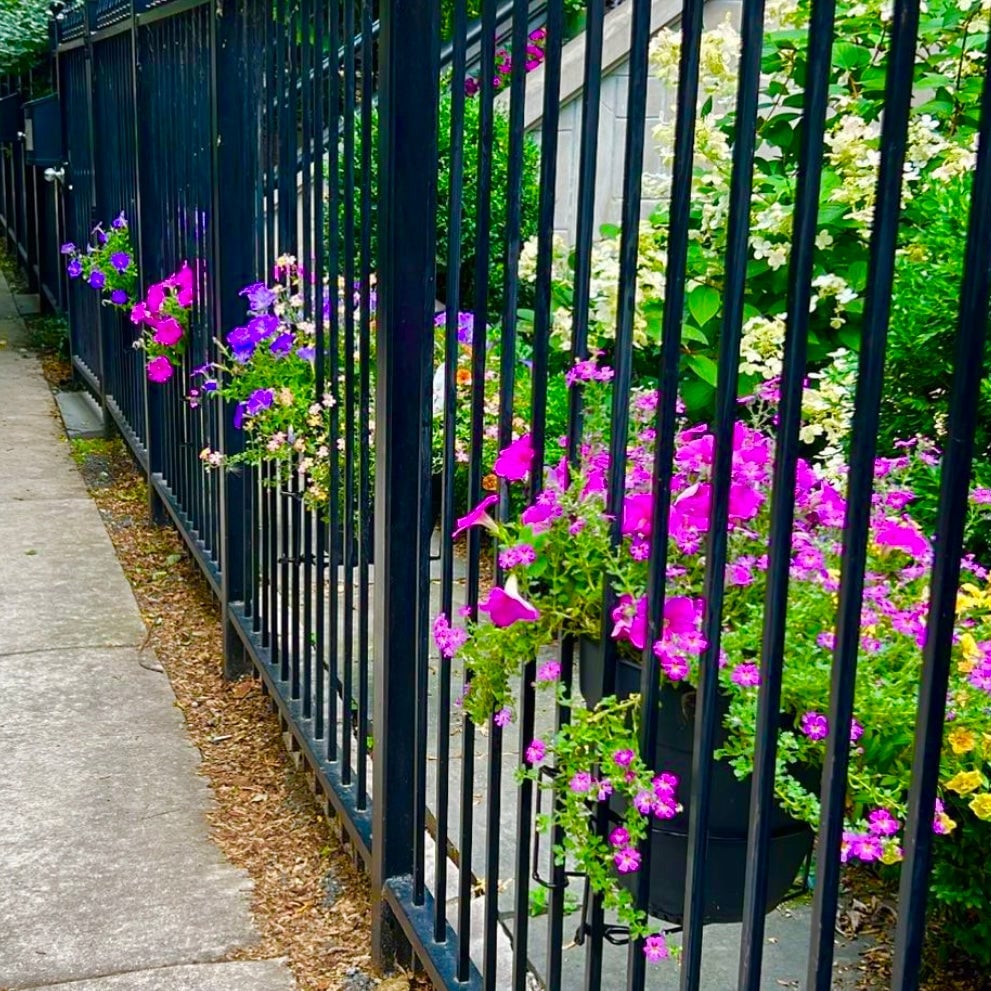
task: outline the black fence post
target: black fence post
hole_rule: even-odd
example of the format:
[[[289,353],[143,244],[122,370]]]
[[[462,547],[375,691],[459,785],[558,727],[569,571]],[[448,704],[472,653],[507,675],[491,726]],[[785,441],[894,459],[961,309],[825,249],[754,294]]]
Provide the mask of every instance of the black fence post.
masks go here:
[[[220,337],[244,316],[244,302],[238,291],[259,277],[255,231],[256,186],[260,180],[258,138],[265,50],[256,42],[263,25],[250,15],[260,6],[253,0],[218,4],[211,21],[213,168],[213,311],[215,331]],[[220,561],[224,638],[224,675],[231,679],[250,673],[252,664],[231,618],[231,605],[243,605],[246,596],[251,558],[250,484],[244,471],[224,471],[220,488]],[[242,452],[244,443],[242,432],[233,428],[231,410],[223,408],[220,435],[224,455]]]
[[[96,57],[92,36],[96,28],[96,0],[85,0],[84,13],[84,28],[86,71],[86,108],[89,152],[91,168],[89,177],[91,213],[89,220],[91,228],[96,225],[97,183],[96,174],[94,105],[95,95]],[[108,357],[109,345],[102,316],[97,310],[96,325],[92,331],[98,338],[98,360],[99,398],[103,423],[103,434],[107,439],[113,435],[113,422],[107,406],[109,364]]]
[[[134,244],[138,259],[139,283],[138,290],[142,298],[147,288],[150,257],[157,257],[162,237],[161,225],[152,206],[158,193],[153,180],[149,181],[150,170],[146,166],[146,146],[149,127],[148,102],[142,82],[142,59],[145,54],[142,30],[137,21],[138,1],[131,0],[132,75],[135,145],[136,206],[134,221]],[[148,471],[148,502],[150,518],[158,525],[165,525],[169,518],[163,499],[155,484],[156,478],[162,478],[165,461],[165,410],[162,387],[151,387],[146,375],[142,375],[142,383],[146,430],[145,441]]]
[[[395,0],[383,6],[381,19],[379,299],[377,337],[375,560],[379,573],[375,582],[374,707],[375,745],[372,879],[373,895],[373,962],[386,970],[397,956],[408,955],[408,942],[401,937],[387,899],[390,883],[413,874],[417,766],[415,757],[418,721],[426,718],[426,699],[417,697],[418,595],[429,595],[429,546],[420,537],[420,502],[429,495],[421,481],[421,459],[430,457],[432,331],[435,294],[435,256],[439,0]]]

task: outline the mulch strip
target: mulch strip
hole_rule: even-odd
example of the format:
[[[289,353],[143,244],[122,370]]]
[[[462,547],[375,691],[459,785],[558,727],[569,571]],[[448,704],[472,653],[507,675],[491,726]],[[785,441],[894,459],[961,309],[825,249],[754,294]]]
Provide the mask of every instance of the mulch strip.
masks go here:
[[[228,859],[249,874],[253,882],[252,907],[261,939],[257,945],[234,953],[233,959],[286,958],[301,991],[398,991],[427,986],[405,975],[378,981],[370,972],[370,908],[368,883],[314,796],[308,774],[297,768],[285,747],[278,718],[256,680],[225,681],[222,676],[222,643],[219,609],[204,578],[174,528],[153,526],[148,518],[146,485],[120,441],[94,451],[92,443],[77,458],[136,596],[149,632],[145,665],[164,667],[194,743],[202,753],[202,772],[210,782],[218,805],[209,817],[213,837]]]

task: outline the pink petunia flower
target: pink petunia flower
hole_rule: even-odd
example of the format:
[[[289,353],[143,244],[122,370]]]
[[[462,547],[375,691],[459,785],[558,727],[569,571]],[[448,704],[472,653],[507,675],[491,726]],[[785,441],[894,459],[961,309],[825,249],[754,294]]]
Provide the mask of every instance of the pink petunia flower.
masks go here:
[[[829,728],[828,720],[826,716],[818,712],[810,711],[802,715],[800,722],[800,728],[803,734],[813,741],[819,741],[824,739],[828,736]]]
[[[155,330],[153,336],[153,340],[158,344],[164,346],[174,346],[180,341],[183,335],[183,331],[181,326],[175,318],[171,317],[167,317],[154,323]]]
[[[518,622],[534,622],[540,619],[540,611],[520,596],[515,575],[506,580],[505,588],[493,587],[484,603],[479,604],[479,610],[488,613],[493,624],[498,627],[506,627]]]
[[[156,356],[148,361],[147,366],[147,374],[150,381],[157,383],[162,383],[168,380],[173,374],[173,365],[166,356]]]
[[[452,534],[452,540],[472,526],[479,524],[483,525],[490,529],[494,526],[494,522],[487,512],[488,508],[498,502],[498,495],[492,494],[483,499],[477,506],[464,516],[457,520],[457,525]]]
[[[930,551],[930,542],[913,525],[885,520],[877,527],[875,535],[875,542],[882,547],[889,547],[900,550],[913,557],[917,558],[927,555]]]
[[[624,874],[632,873],[637,871],[641,864],[641,856],[638,850],[634,847],[628,845],[617,850],[614,856],[614,862],[619,873]]]
[[[641,650],[645,647],[647,627],[647,597],[643,596],[635,602],[631,595],[625,594],[619,598],[619,604],[613,609],[612,616],[614,624],[611,636],[619,641],[628,640],[637,650]]]
[[[670,952],[663,934],[654,934],[645,938],[643,950],[646,958],[650,963],[656,963],[669,958]]]
[[[531,437],[529,433],[524,435],[501,451],[496,459],[493,470],[496,475],[510,481],[521,481],[527,476],[535,454],[531,444]]]

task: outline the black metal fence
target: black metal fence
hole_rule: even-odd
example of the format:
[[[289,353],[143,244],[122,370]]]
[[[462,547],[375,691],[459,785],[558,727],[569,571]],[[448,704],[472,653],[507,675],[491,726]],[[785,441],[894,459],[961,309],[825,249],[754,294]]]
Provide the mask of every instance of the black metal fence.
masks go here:
[[[136,329],[77,280],[68,289],[74,364],[149,474],[154,512],[176,523],[224,605],[226,671],[259,674],[373,879],[376,961],[416,958],[439,988],[634,988],[674,986],[648,967],[643,936],[626,934],[566,863],[534,848],[535,784],[512,773],[540,727],[567,725],[571,709],[536,700],[536,659],[526,658],[517,681],[519,733],[497,720],[480,729],[456,705],[467,676],[458,659],[435,655],[428,633],[435,613],[477,615],[484,591],[506,578],[476,526],[460,554],[446,535],[490,487],[484,445],[513,441],[521,357],[526,359],[532,461],[527,501],[537,504],[556,441],[548,399],[552,336],[561,317],[551,281],[565,3],[483,2],[481,21],[469,26],[464,0],[453,3],[453,37],[441,44],[439,2],[352,0],[97,0],[60,14],[55,61],[67,157],[60,202],[38,207],[48,189],[26,177],[17,144],[3,159],[0,220],[28,270],[50,287],[60,282],[38,259],[123,211],[132,222],[143,288],[190,262],[197,293],[183,368],[165,384],[148,384]],[[795,486],[834,16],[832,0],[814,0],[809,31],[787,305],[749,838],[737,988],[758,989],[761,979]],[[939,760],[991,264],[990,113],[981,120],[939,519],[894,956],[893,988],[918,987]],[[764,3],[744,2],[712,433],[715,437],[705,587],[706,607],[687,828],[680,988],[702,988],[712,793],[731,476],[764,28]],[[301,296],[316,341],[312,399],[325,435],[326,505],[313,509],[303,476],[270,460],[222,472],[205,472],[201,452],[243,453],[246,438],[223,405],[185,401],[191,371],[219,357],[217,341],[246,319],[242,288],[269,277],[291,255],[317,276]],[[851,723],[885,341],[890,305],[920,0],[895,0],[851,453],[829,725]],[[658,384],[647,643],[663,628],[683,317],[692,266],[691,196],[704,0],[686,0],[681,15],[680,71],[658,364],[649,372]],[[621,545],[633,361],[652,2],[631,0],[622,214],[616,259],[611,434],[605,497],[613,544]],[[589,0],[585,25],[578,206],[568,363],[588,358],[605,1]],[[826,749],[807,987],[831,988],[849,747],[834,733]],[[544,28],[536,279],[522,284],[525,59],[515,58],[505,87],[495,73],[497,25],[519,53],[536,25]],[[641,753],[656,749],[659,683],[648,649],[638,726]],[[617,644],[608,634],[617,593],[604,590],[604,644],[595,696],[616,691]],[[574,470],[582,446],[582,404],[572,395],[563,449]],[[494,172],[497,89],[508,90],[505,173]],[[576,639],[566,636],[558,647],[562,683],[569,692],[578,666]],[[649,842],[633,890],[641,909],[652,899]],[[459,313],[473,320],[469,369],[459,366]],[[585,898],[577,947],[571,943],[573,893]],[[478,67],[478,95],[465,94],[469,60]],[[546,915],[534,915],[532,893],[546,884]],[[506,481],[495,482],[501,513],[512,507]],[[468,108],[477,113],[476,142],[466,140]],[[598,830],[610,830],[607,803],[600,803]],[[446,328],[438,344],[433,331],[439,311]]]
[[[63,221],[60,215],[61,203],[57,187],[41,168],[27,163],[24,142],[14,133],[5,135],[0,160],[0,227],[9,253],[16,258],[24,274],[28,292],[40,295],[43,306],[50,310],[64,309],[65,304],[65,285],[58,249],[58,236]],[[7,76],[0,79],[0,98],[11,108],[4,117],[4,127],[16,131],[22,126],[21,103],[49,94],[53,87],[50,65],[46,65],[20,76]]]

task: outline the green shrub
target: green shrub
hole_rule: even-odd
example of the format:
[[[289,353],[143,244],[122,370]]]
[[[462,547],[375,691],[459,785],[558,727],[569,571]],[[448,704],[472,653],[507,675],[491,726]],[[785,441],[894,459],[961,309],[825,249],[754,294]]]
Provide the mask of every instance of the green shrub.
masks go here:
[[[20,73],[29,69],[46,51],[48,44],[48,3],[44,0],[7,0],[0,9],[0,74]]]
[[[493,127],[491,221],[488,242],[490,251],[488,304],[490,322],[501,317],[504,300],[507,201],[509,164],[509,120],[505,113],[496,111]],[[477,151],[480,125],[480,101],[468,98],[465,104],[464,127],[464,173],[459,287],[461,311],[475,308],[475,270],[478,203]],[[444,93],[439,106],[439,127],[437,239],[438,296],[446,301],[449,284],[446,272],[450,223],[450,152],[451,100],[449,91]],[[535,141],[527,137],[524,142],[524,164],[522,190],[522,236],[524,240],[536,234],[539,199],[539,149]],[[361,184],[362,138],[358,126],[354,146],[354,181],[352,201],[354,205],[354,240],[351,245],[356,274],[359,270],[360,237],[363,195]],[[370,209],[372,265],[377,263],[378,118],[376,107],[372,114],[371,204]],[[345,250],[345,206],[341,198],[338,212],[340,252]],[[338,165],[340,190],[347,189],[343,140]],[[520,304],[528,302],[525,295]]]

